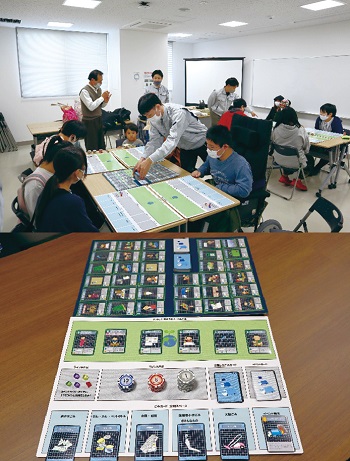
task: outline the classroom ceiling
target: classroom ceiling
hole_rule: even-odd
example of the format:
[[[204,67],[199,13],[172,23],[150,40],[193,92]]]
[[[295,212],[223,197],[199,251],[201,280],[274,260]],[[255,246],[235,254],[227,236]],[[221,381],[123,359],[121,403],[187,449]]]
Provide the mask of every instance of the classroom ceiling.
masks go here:
[[[185,33],[193,36],[185,38],[168,38],[175,41],[196,43],[206,40],[217,40],[234,37],[251,35],[269,32],[338,22],[350,19],[350,1],[345,1],[343,6],[320,11],[312,11],[299,7],[316,0],[151,0],[147,1],[133,0],[102,0],[101,4],[94,10],[63,6],[63,0],[0,0],[0,18],[21,19],[20,27],[39,28],[48,28],[48,21],[70,22],[74,24],[69,30],[91,32],[102,32],[107,33],[117,29],[124,29],[157,32],[164,34]],[[237,21],[249,23],[248,25],[232,28],[218,25],[229,21]],[[0,22],[0,26],[17,27],[16,23]]]

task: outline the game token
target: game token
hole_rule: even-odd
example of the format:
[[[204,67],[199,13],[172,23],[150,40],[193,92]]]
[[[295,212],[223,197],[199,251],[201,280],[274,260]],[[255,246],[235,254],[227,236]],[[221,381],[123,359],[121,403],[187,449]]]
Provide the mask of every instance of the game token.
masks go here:
[[[159,392],[163,390],[165,386],[165,379],[163,375],[159,373],[155,373],[155,374],[150,375],[148,379],[148,385],[149,389],[153,392]]]
[[[195,383],[195,376],[193,372],[191,370],[187,369],[183,369],[178,373],[177,378],[177,385],[179,390],[185,392],[189,392],[193,390]]]
[[[124,392],[128,392],[132,391],[135,385],[135,380],[132,374],[123,374],[119,377],[118,381],[118,385],[121,391],[122,390]]]

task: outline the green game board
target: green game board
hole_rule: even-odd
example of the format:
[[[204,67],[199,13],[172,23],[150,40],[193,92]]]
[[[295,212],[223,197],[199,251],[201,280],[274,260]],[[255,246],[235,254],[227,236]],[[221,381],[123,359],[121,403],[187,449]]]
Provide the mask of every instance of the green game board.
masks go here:
[[[204,213],[204,210],[179,192],[175,191],[174,188],[165,182],[161,182],[153,185],[149,187],[161,195],[170,205],[177,209],[180,214],[187,218],[199,215]]]
[[[167,225],[170,223],[178,221],[181,219],[179,215],[169,207],[161,200],[150,191],[147,186],[143,186],[128,190],[129,194],[134,197],[139,204],[158,222],[158,225]]]
[[[113,151],[114,155],[127,165],[129,168],[133,167],[137,164],[138,160],[136,157],[126,150],[122,149],[118,149],[118,150]]]
[[[209,360],[271,360],[276,358],[268,323],[266,319],[253,319],[249,318],[239,319],[205,321],[197,318],[195,321],[187,320],[185,322],[180,320],[172,321],[163,320],[154,322],[137,320],[127,321],[110,320],[106,321],[91,320],[87,321],[73,320],[68,346],[65,352],[65,362],[137,362],[164,361]],[[127,329],[127,336],[125,353],[115,354],[102,354],[105,329]],[[98,332],[94,355],[71,355],[76,330],[94,330]],[[216,354],[214,350],[213,330],[235,329],[238,354]],[[163,345],[161,354],[139,354],[141,330],[151,330],[160,328],[163,332]],[[179,354],[177,341],[178,331],[184,329],[198,329],[200,333],[201,352],[196,354]],[[245,338],[245,330],[266,330],[271,350],[271,354],[249,354]],[[173,345],[175,337],[177,343]]]
[[[125,168],[111,153],[108,152],[104,153],[98,154],[100,160],[104,165],[108,171],[113,171],[117,170],[126,169]]]

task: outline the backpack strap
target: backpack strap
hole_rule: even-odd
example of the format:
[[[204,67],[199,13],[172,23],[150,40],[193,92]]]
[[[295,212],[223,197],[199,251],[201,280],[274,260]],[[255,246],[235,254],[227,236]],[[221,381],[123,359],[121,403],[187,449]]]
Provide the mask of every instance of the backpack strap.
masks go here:
[[[42,187],[45,187],[46,181],[45,177],[42,174],[33,172],[35,173],[30,174],[23,182],[21,186],[18,190],[17,193],[18,201],[18,205],[21,211],[22,211],[27,215],[29,215],[25,201],[24,197],[25,185],[29,182],[33,180],[38,180]]]

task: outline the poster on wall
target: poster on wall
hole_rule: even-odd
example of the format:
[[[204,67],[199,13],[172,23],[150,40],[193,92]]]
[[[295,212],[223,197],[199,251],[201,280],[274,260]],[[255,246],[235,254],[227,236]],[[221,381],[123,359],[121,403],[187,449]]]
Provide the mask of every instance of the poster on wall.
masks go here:
[[[151,86],[153,82],[152,77],[152,72],[144,72],[144,89],[145,91]]]

